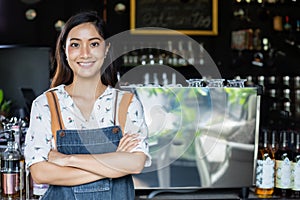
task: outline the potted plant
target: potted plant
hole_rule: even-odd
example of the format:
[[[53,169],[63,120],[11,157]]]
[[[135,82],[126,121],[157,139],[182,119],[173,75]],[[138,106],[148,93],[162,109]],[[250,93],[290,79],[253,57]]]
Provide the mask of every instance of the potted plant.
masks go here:
[[[4,96],[4,92],[1,88],[0,90],[0,116],[2,116],[7,117],[9,114],[11,106],[11,101],[9,100],[5,100]]]

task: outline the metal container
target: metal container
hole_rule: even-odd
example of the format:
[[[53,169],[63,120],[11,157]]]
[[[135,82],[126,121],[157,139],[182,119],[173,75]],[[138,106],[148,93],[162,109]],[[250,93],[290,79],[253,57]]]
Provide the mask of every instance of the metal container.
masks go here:
[[[253,87],[238,88],[232,87],[148,87],[135,87],[130,89],[135,92],[142,103],[144,108],[146,122],[149,129],[149,147],[152,158],[152,166],[146,167],[142,173],[134,176],[135,185],[136,189],[151,188],[237,188],[253,186],[254,182],[253,173],[255,169],[256,155],[258,139],[259,113],[260,98],[257,94],[257,88]]]

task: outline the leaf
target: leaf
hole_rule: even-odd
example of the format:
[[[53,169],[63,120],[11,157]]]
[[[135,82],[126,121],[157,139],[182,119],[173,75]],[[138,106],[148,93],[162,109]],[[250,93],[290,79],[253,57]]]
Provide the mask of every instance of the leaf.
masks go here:
[[[2,89],[0,89],[0,105],[1,105],[4,98],[4,93]]]
[[[10,111],[11,101],[4,101],[2,105],[1,106],[0,110],[6,113],[8,113]]]

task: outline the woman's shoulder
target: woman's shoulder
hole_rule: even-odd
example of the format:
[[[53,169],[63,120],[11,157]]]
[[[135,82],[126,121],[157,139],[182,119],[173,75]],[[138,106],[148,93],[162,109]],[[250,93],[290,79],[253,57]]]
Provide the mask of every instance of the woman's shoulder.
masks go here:
[[[58,86],[53,88],[48,89],[39,95],[38,95],[34,101],[35,104],[43,104],[47,103],[47,98],[46,93],[51,91],[55,91],[57,93],[61,93],[63,90],[63,85]]]

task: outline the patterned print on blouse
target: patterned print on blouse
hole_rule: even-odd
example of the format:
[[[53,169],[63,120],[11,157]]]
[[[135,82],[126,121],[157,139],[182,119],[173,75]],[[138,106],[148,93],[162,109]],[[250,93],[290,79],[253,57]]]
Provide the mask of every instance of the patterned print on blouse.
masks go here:
[[[68,117],[68,123],[73,123],[75,121],[71,118],[73,117]]]

